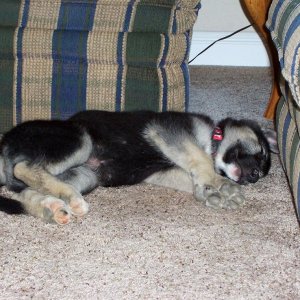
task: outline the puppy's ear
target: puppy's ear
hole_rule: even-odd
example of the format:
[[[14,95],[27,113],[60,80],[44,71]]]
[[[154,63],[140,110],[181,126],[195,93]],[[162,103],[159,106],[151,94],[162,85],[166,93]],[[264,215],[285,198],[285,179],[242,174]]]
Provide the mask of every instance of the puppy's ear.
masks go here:
[[[271,152],[276,153],[276,154],[280,152],[279,151],[277,141],[277,134],[274,130],[270,129],[263,129],[263,132],[269,144]]]

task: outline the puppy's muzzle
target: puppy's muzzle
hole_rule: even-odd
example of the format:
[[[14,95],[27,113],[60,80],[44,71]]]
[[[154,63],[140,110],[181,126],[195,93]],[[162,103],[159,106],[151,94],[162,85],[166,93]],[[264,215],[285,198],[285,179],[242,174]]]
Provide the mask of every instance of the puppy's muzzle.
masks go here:
[[[260,178],[259,174],[259,170],[255,168],[254,168],[245,174],[244,175],[243,173],[238,182],[240,184],[245,185],[249,183],[256,183],[259,179]]]

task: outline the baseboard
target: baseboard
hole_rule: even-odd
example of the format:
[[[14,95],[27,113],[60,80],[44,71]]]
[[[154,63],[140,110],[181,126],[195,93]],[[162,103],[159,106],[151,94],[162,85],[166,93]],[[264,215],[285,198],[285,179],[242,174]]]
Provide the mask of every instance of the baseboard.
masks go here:
[[[261,39],[257,33],[253,32],[240,32],[234,36],[219,42],[214,45],[192,62],[191,65],[212,65],[235,66],[260,66],[265,67],[270,65],[270,63],[267,52]],[[216,40],[229,34],[228,32],[193,32],[190,56],[190,60],[196,56],[200,52]]]

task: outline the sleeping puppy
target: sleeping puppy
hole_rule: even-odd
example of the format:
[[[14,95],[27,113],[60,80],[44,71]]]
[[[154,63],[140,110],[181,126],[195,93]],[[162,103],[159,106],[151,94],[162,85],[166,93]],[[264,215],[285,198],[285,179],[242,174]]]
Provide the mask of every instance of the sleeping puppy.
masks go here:
[[[16,193],[14,199],[0,198],[0,210],[13,214],[27,213],[51,222],[62,224],[68,223],[73,215],[85,215],[88,211],[88,205],[81,196],[99,186],[110,187],[136,184],[142,182],[152,183],[193,193],[196,199],[208,206],[217,209],[236,209],[245,202],[239,184],[254,183],[267,174],[270,168],[270,151],[277,152],[276,137],[274,131],[263,131],[254,121],[244,120],[224,119],[216,126],[210,118],[200,114],[172,112],[157,113],[148,111],[127,112],[83,111],[64,121],[31,121],[18,125],[3,136],[0,146],[0,183]]]

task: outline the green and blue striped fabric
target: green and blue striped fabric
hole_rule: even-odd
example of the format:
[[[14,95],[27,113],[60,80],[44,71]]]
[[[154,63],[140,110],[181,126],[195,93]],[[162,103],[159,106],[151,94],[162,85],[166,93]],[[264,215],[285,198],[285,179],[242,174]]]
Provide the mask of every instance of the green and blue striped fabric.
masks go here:
[[[289,184],[294,197],[295,206],[297,213],[299,221],[300,219],[300,143],[298,127],[295,121],[292,116],[291,111],[288,104],[284,98],[282,97],[277,107],[276,118],[276,128],[278,135],[278,142],[281,160],[285,171],[288,178]],[[300,116],[299,108],[294,107],[294,113],[296,109],[298,115]],[[291,99],[290,101],[295,101]]]
[[[65,119],[78,111],[88,109],[101,109],[114,111],[144,109],[159,111],[166,110],[174,110],[183,111],[187,109],[189,96],[189,74],[187,66],[192,29],[200,7],[199,0],[43,0],[13,0],[1,2],[0,22],[0,132],[6,131],[16,124],[29,119]]]
[[[300,0],[276,0],[271,2],[268,19],[266,25],[270,32],[278,53],[282,74],[284,78],[288,83],[293,96],[296,102],[300,105],[300,63],[300,21],[299,12]]]
[[[282,76],[281,79],[281,87],[282,97],[277,107],[276,116],[276,126],[281,160],[290,184],[291,190],[293,194],[298,217],[300,220],[300,133],[300,92],[299,88],[300,76],[300,0],[274,0],[271,4],[269,11],[268,19],[266,24],[270,32],[278,53]]]

